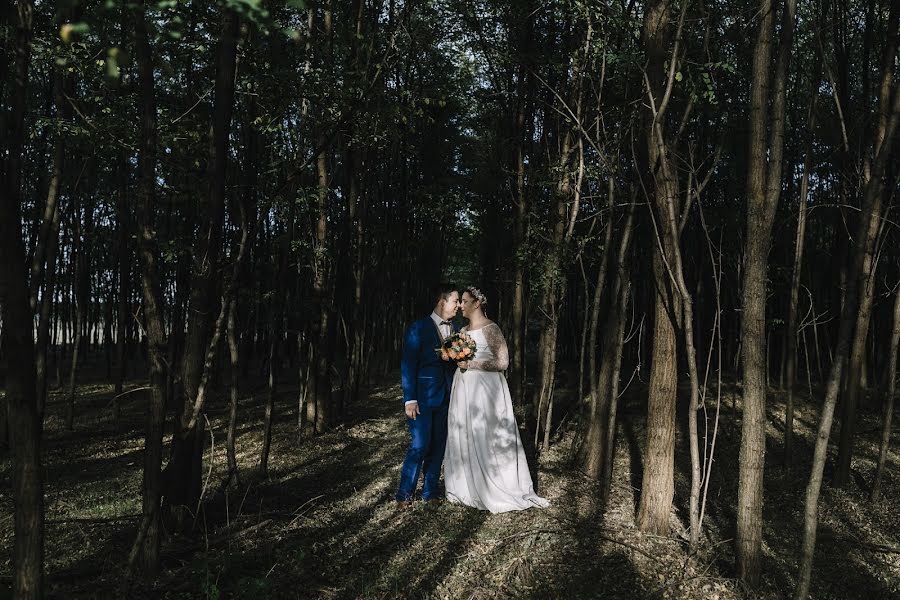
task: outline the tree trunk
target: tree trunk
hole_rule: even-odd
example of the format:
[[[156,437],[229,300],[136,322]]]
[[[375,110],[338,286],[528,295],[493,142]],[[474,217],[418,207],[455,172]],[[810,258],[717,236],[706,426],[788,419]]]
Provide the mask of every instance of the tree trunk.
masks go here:
[[[75,304],[74,334],[71,359],[66,405],[66,430],[73,431],[74,425],[75,397],[79,359],[82,348],[85,344],[84,333],[87,323],[87,305],[90,293],[89,255],[90,247],[86,239],[91,233],[88,226],[90,220],[89,213],[92,209],[91,205],[84,206],[84,217],[81,212],[77,203],[73,215],[73,228],[72,251],[74,259],[74,277],[72,298]]]
[[[54,141],[51,171],[46,200],[31,262],[30,293],[30,303],[33,311],[39,315],[38,296],[47,267],[52,267],[52,247],[59,234],[59,194],[65,166],[66,149],[65,142],[66,133],[61,124],[71,121],[73,111],[71,103],[66,97],[74,98],[76,93],[74,74],[56,66],[53,70],[52,80],[53,94],[53,101],[59,121],[57,135]],[[82,11],[76,4],[69,8],[63,3],[58,3],[56,22],[61,23],[71,20],[79,20]]]
[[[551,211],[550,244],[544,269],[547,279],[542,296],[541,309],[547,322],[542,332],[538,350],[539,376],[536,386],[537,394],[536,398],[537,418],[535,430],[535,445],[538,444],[543,419],[543,448],[549,447],[552,418],[556,366],[558,330],[566,295],[568,281],[566,271],[561,268],[572,237],[579,209],[581,188],[584,174],[583,134],[567,120],[559,124],[563,131],[557,164],[558,170],[556,184],[553,194],[555,206]],[[569,110],[573,110],[575,120],[582,119],[582,90],[583,74],[589,63],[593,31],[590,25],[585,28],[583,45],[578,48],[572,59],[571,73],[565,73],[569,80],[568,103],[561,103]],[[572,155],[578,149],[577,177],[574,186],[572,180]]]
[[[52,232],[47,244],[46,259],[47,265],[45,269],[46,275],[44,289],[38,301],[38,327],[36,351],[36,369],[37,405],[39,414],[43,415],[46,402],[48,384],[47,367],[50,340],[51,312],[54,302],[57,274],[57,256],[59,244],[59,229],[61,218],[61,209],[57,206],[53,216]]]
[[[129,322],[130,293],[132,288],[131,275],[132,260],[129,239],[133,228],[129,220],[130,216],[127,199],[129,171],[129,155],[123,148],[117,152],[115,178],[116,184],[115,207],[116,218],[117,272],[117,284],[116,337],[115,358],[116,372],[114,384],[116,397],[122,393],[127,373],[127,341]],[[120,21],[121,48],[127,48],[128,26],[127,16],[123,15]],[[113,417],[117,427],[120,423],[120,404],[117,397],[113,404]],[[125,70],[120,70],[119,85],[122,90],[122,75]]]
[[[605,464],[609,461],[610,437],[615,438],[614,426],[619,373],[621,366],[622,337],[619,333],[624,333],[625,307],[621,302],[628,297],[621,291],[627,280],[625,263],[631,239],[634,211],[634,202],[630,202],[625,223],[622,230],[615,267],[615,280],[612,289],[610,307],[603,329],[602,354],[599,369],[596,363],[596,352],[599,329],[600,296],[605,282],[608,256],[611,252],[612,236],[606,235],[604,256],[601,260],[592,306],[589,349],[591,382],[590,403],[585,434],[580,455],[581,470],[591,479],[600,479],[604,485]],[[610,214],[609,234],[612,228],[612,209],[614,204],[613,185],[610,180],[608,192]]]
[[[522,146],[517,149],[517,195],[514,216],[514,247],[517,253],[514,264],[512,315],[512,357],[510,373],[510,385],[512,398],[516,406],[521,406],[525,392],[525,322],[524,318],[526,297],[525,280],[527,265],[523,254],[527,247],[527,226],[528,206],[524,183],[525,166]]]
[[[33,311],[38,315],[38,332],[36,352],[37,393],[38,411],[43,414],[47,390],[47,358],[50,326],[49,319],[55,291],[56,271],[56,256],[59,245],[59,231],[61,219],[61,208],[59,204],[59,192],[65,164],[65,134],[60,130],[55,141],[49,186],[36,247],[32,260],[30,285],[31,289],[30,303]],[[74,96],[74,78],[71,74],[64,76],[60,68],[56,68],[53,76],[54,100],[58,116],[63,121],[70,121],[72,112],[71,104],[65,100],[65,95]],[[43,292],[38,296],[43,283]]]
[[[841,425],[836,466],[833,481],[834,487],[843,487],[849,483],[854,439],[855,434],[856,409],[863,384],[862,379],[865,366],[866,341],[872,309],[875,262],[874,251],[881,223],[881,203],[882,194],[878,193],[864,239],[864,256],[860,278],[859,298],[856,303],[857,314],[853,337],[852,338],[843,399]]]
[[[225,9],[222,15],[209,152],[208,177],[208,199],[205,220],[207,225],[196,242],[183,362],[183,377],[184,393],[173,439],[172,455],[166,470],[168,487],[166,501],[177,524],[184,527],[187,520],[186,507],[196,506],[199,501],[202,487],[202,458],[204,443],[204,421],[194,414],[206,365],[209,343],[214,325],[213,317],[217,312],[217,289],[219,281],[219,258],[221,253],[230,132],[234,98],[239,18],[233,10]]]
[[[311,423],[314,433],[322,433],[329,427],[332,418],[331,411],[331,330],[334,326],[331,317],[331,311],[327,299],[328,294],[330,265],[327,259],[328,249],[328,211],[329,179],[326,150],[322,149],[317,158],[318,196],[318,217],[315,233],[315,273],[313,286],[314,312],[311,341],[316,347],[309,355],[314,361],[314,374],[307,414],[313,409],[313,419]],[[324,136],[319,136],[320,147],[326,147]]]
[[[667,83],[666,61],[678,61],[678,47],[669,52],[671,7],[668,0],[655,0],[647,6],[644,16],[643,43],[647,59],[647,96],[651,109],[646,118],[646,139],[649,167],[653,175],[654,187],[649,209],[656,229],[653,260],[655,316],[647,413],[647,440],[644,456],[644,470],[637,519],[638,529],[660,535],[669,535],[669,519],[674,491],[674,452],[675,446],[678,354],[676,335],[682,313],[682,305],[670,273],[678,247],[678,241],[668,224],[670,210],[678,201],[677,181],[668,167],[663,126],[667,94],[671,89],[671,83]]]
[[[691,390],[688,405],[689,449],[691,461],[691,487],[689,499],[689,516],[690,530],[689,535],[691,548],[696,549],[699,542],[700,528],[699,516],[700,512],[700,495],[702,479],[702,474],[699,456],[699,442],[697,418],[697,412],[700,407],[699,379],[696,361],[697,353],[694,338],[694,319],[692,298],[684,283],[682,268],[679,258],[677,270],[683,311],[682,321],[683,333],[685,340],[685,353],[687,358]]]
[[[130,267],[129,234],[127,200],[127,189],[128,167],[127,157],[123,151],[119,155],[117,179],[118,187],[116,197],[118,268],[118,304],[116,318],[116,339],[115,362],[117,370],[115,380],[115,395],[121,394],[127,374],[127,364],[126,349],[129,309],[129,299],[131,287],[130,276],[131,271]],[[119,422],[119,404],[117,400],[113,406],[115,422]]]
[[[290,252],[294,238],[294,212],[292,203],[288,216],[288,223],[281,237],[281,242],[278,254],[278,266],[275,272],[274,288],[276,292],[270,312],[269,333],[269,369],[263,433],[263,443],[260,456],[259,473],[264,478],[268,476],[268,463],[272,434],[278,373],[281,361],[279,356],[280,344],[283,334],[283,328],[285,296],[287,292],[287,282]]]
[[[631,285],[629,273],[623,269],[617,308],[619,313],[616,325],[617,332],[611,357],[613,368],[611,379],[610,399],[606,428],[604,459],[603,468],[601,476],[601,506],[607,506],[611,490],[612,477],[615,453],[617,422],[617,410],[619,391],[619,384],[623,352],[626,323],[625,314],[627,310]]]
[[[539,370],[536,385],[537,394],[534,403],[536,409],[535,446],[539,444],[542,427],[547,439],[549,429],[552,425],[547,416],[550,410],[553,394],[558,323],[562,301],[565,294],[566,282],[565,274],[559,271],[565,248],[566,215],[567,205],[571,192],[569,165],[573,148],[571,131],[567,129],[563,139],[561,153],[558,161],[560,172],[554,195],[555,206],[552,212],[551,231],[551,242],[544,270],[548,278],[542,295],[541,308],[545,323],[541,333],[538,351]]]
[[[347,373],[343,398],[338,417],[342,418],[347,406],[358,400],[363,375],[363,361],[366,339],[365,309],[363,305],[365,265],[364,257],[366,200],[361,181],[364,165],[363,155],[366,147],[354,138],[356,131],[353,123],[347,123],[344,139],[345,192],[348,206],[346,230],[349,248],[348,267],[351,291],[350,319],[347,323]],[[361,87],[366,84],[367,69],[365,63],[370,57],[370,52],[363,58],[360,46],[361,41],[366,39],[366,3],[359,0],[353,0],[350,15],[354,20],[354,28],[347,28],[350,35],[348,42],[350,48],[346,69],[354,85]]]
[[[648,395],[647,420],[647,440],[644,455],[644,466],[637,520],[638,528],[643,531],[665,536],[669,534],[669,519],[674,491],[674,464],[676,399],[677,385],[677,352],[675,315],[680,314],[680,305],[671,291],[661,249],[654,251],[653,267],[656,284],[655,303],[655,319]]]
[[[236,428],[240,389],[240,377],[245,376],[249,359],[247,349],[250,345],[241,339],[238,314],[242,294],[237,292],[250,281],[248,274],[248,265],[242,264],[235,280],[237,287],[228,309],[227,338],[229,349],[231,383],[230,388],[229,417],[226,442],[228,473],[223,487],[227,487],[232,481],[240,485],[240,478],[236,458]],[[245,244],[249,249],[255,241],[257,230],[257,209],[256,205],[258,156],[260,145],[254,122],[257,115],[257,103],[255,93],[248,101],[247,111],[243,127],[245,142],[245,158],[243,162],[243,192],[238,200],[242,202],[241,219],[242,228],[249,234]],[[254,336],[248,332],[245,323],[244,334],[248,339]],[[247,310],[243,310],[241,322],[246,318]],[[253,32],[247,32],[246,37],[250,38]]]
[[[4,167],[4,199],[0,204],[0,318],[3,324],[0,350],[6,375],[5,398],[12,455],[12,497],[14,509],[12,560],[13,577],[12,594],[17,599],[38,599],[43,597],[44,532],[43,471],[40,461],[41,422],[37,406],[35,354],[32,330],[33,316],[30,304],[21,214],[21,193],[29,67],[31,56],[33,5],[30,0],[23,0],[16,5],[16,34],[11,44],[14,48],[13,71],[14,80],[6,132],[8,152]]]
[[[513,125],[515,164],[515,193],[513,199],[514,209],[513,240],[514,258],[513,295],[511,311],[511,360],[508,375],[512,399],[515,406],[520,407],[524,401],[525,393],[525,333],[526,329],[525,316],[527,259],[526,261],[529,205],[526,184],[526,140],[531,128],[532,110],[534,91],[534,78],[528,64],[528,53],[532,37],[534,11],[527,10],[519,37],[521,46],[520,64],[517,86],[517,108]]]
[[[890,442],[896,388],[898,353],[898,344],[900,344],[900,291],[896,291],[895,296],[895,302],[893,316],[893,327],[888,351],[889,355],[885,366],[883,411],[882,420],[882,430],[878,461],[870,495],[870,499],[876,503],[881,497],[881,484],[885,468]]]
[[[142,508],[143,520],[138,536],[141,569],[148,575],[154,575],[159,568],[161,534],[160,523],[160,501],[163,493],[161,472],[166,383],[166,341],[163,320],[163,303],[159,272],[154,213],[157,151],[157,116],[153,58],[149,42],[146,18],[146,0],[142,0],[135,14],[135,48],[138,70],[139,102],[141,117],[141,133],[139,137],[137,226],[138,244],[141,260],[141,278],[149,359],[150,395],[148,404],[145,442]]]
[[[900,8],[895,2],[891,8],[888,27],[888,42],[885,47],[885,58],[882,69],[882,83],[879,98],[879,124],[874,143],[871,175],[866,182],[861,210],[853,242],[853,253],[845,300],[841,314],[837,344],[828,380],[817,433],[812,469],[806,492],[804,515],[804,532],[798,581],[794,596],[795,600],[805,600],[809,593],[815,544],[818,512],[818,501],[822,483],[833,416],[839,392],[842,373],[856,319],[856,305],[859,291],[867,282],[861,278],[865,256],[866,231],[880,199],[882,184],[882,179],[900,118],[900,95],[892,84],[892,72],[897,40],[898,19],[900,15]]]
[[[760,580],[762,545],[763,473],[765,461],[766,397],[767,380],[766,321],[766,286],[769,252],[776,208],[780,199],[784,128],[786,78],[792,40],[796,0],[786,0],[783,12],[778,56],[774,76],[771,72],[771,58],[774,33],[774,8],[772,0],[761,0],[760,5],[760,22],[754,49],[750,113],[750,141],[748,167],[747,229],[743,265],[741,338],[743,365],[743,411],[737,516],[736,549],[739,576],[750,586],[756,586]],[[772,127],[768,137],[766,129],[770,122]],[[771,97],[771,112],[766,109]]]
[[[114,342],[112,332],[113,310],[113,306],[115,298],[115,282],[111,281],[108,288],[100,292],[105,291],[105,295],[102,316],[102,342],[104,356],[105,374],[105,378],[108,382],[112,380],[112,354]]]
[[[854,333],[851,341],[850,354],[844,389],[840,435],[836,468],[833,483],[837,488],[849,484],[855,433],[856,412],[859,396],[867,385],[866,376],[866,343],[872,309],[874,277],[876,262],[874,256],[876,240],[882,227],[881,218],[881,195],[879,192],[866,236],[864,257],[860,276],[863,283],[858,291],[860,295],[857,305],[857,315]],[[867,7],[862,66],[863,76],[862,114],[868,116],[870,112],[870,94],[869,59],[873,42],[873,7],[870,3]],[[862,133],[859,137],[859,146],[853,151],[862,157],[861,181],[864,188],[871,177],[871,157],[862,147],[871,137],[871,119],[865,118],[862,125]],[[892,52],[884,57],[888,63],[887,72],[895,58],[893,54],[896,49],[897,22],[888,23],[886,51]],[[883,128],[888,104],[885,94],[889,92],[890,79],[883,79],[880,94],[884,97],[879,105],[879,118]],[[891,17],[895,18],[896,12],[892,5]]]
[[[228,339],[230,363],[230,392],[229,415],[226,443],[226,448],[228,472],[223,486],[227,486],[233,481],[240,485],[240,479],[237,465],[235,448],[237,415],[239,396],[239,348],[237,340],[236,308],[237,302],[232,302],[229,307],[228,318]]]
[[[608,397],[604,395],[609,386],[607,365],[608,333],[611,324],[615,327],[617,323],[614,319],[622,317],[618,313],[615,296],[611,303],[604,329],[603,355],[598,369],[597,355],[599,332],[600,312],[606,280],[608,258],[611,251],[613,224],[613,182],[610,178],[608,192],[608,221],[605,227],[603,252],[589,311],[587,301],[585,305],[585,317],[588,321],[587,328],[587,337],[582,339],[582,348],[588,355],[589,392],[584,438],[581,443],[578,458],[582,470],[590,479],[599,479],[602,471],[605,429],[606,425],[605,413]],[[578,403],[584,402],[581,392],[577,398]],[[587,297],[589,289],[585,282],[585,292]]]
[[[332,422],[331,380],[333,316],[328,297],[331,286],[332,265],[330,258],[329,229],[328,217],[330,185],[328,162],[331,150],[322,122],[316,136],[316,146],[319,151],[316,158],[317,194],[317,219],[314,233],[313,280],[310,334],[310,348],[309,357],[312,363],[307,405],[307,427],[311,433],[323,433]],[[323,30],[324,38],[322,45],[325,68],[332,68],[332,4],[328,0],[323,12]],[[310,27],[311,37],[314,26],[314,15],[311,15]]]
[[[798,219],[790,293],[785,345],[786,359],[786,405],[784,443],[784,464],[788,467],[792,465],[793,443],[793,394],[796,377],[797,312],[807,220],[807,211],[809,191],[809,178],[812,156],[811,143],[808,139],[804,149],[804,159],[799,192]],[[815,114],[820,78],[818,71],[811,81],[807,128],[811,135],[815,125]]]
[[[7,400],[5,396],[0,399],[0,456],[6,453],[5,452],[9,450],[9,437],[8,414]]]

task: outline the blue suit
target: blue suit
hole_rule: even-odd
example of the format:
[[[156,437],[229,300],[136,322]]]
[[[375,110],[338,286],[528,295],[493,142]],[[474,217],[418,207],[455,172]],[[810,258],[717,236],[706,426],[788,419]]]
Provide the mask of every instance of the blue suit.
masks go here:
[[[420,413],[416,419],[406,419],[411,435],[411,442],[402,466],[400,485],[395,499],[405,501],[413,499],[418,482],[420,471],[424,471],[423,499],[433,499],[438,493],[438,484],[447,438],[447,422],[451,384],[456,367],[455,363],[442,360],[435,350],[442,343],[440,332],[430,316],[412,323],[405,333],[401,364],[401,383],[404,404],[408,401],[417,400]]]

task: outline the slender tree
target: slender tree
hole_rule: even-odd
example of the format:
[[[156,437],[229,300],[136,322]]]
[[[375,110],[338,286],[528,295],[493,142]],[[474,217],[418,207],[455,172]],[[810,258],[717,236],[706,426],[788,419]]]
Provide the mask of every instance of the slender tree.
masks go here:
[[[873,143],[870,175],[865,185],[862,204],[853,240],[850,270],[848,274],[845,300],[842,308],[837,341],[818,424],[812,469],[805,493],[803,541],[798,581],[794,596],[795,600],[803,600],[808,596],[810,587],[818,517],[818,505],[834,411],[836,406],[845,362],[848,358],[851,336],[856,323],[856,314],[859,290],[868,283],[863,275],[863,266],[866,259],[867,232],[879,206],[882,189],[882,182],[900,119],[900,96],[893,81],[893,64],[895,60],[898,20],[900,9],[893,3],[888,24],[888,42],[885,47],[879,96],[880,116]]]
[[[129,559],[131,565],[139,556],[141,569],[148,575],[154,575],[159,568],[161,534],[160,519],[160,503],[163,495],[161,466],[162,462],[162,443],[166,398],[166,337],[163,319],[163,303],[154,213],[157,181],[157,159],[158,145],[156,88],[154,74],[154,60],[148,33],[146,2],[142,0],[134,10],[134,35],[138,85],[138,103],[141,126],[137,159],[138,167],[136,225],[141,268],[141,278],[144,320],[148,347],[150,391],[147,407],[142,494],[142,522]]]
[[[234,10],[226,7],[221,14],[220,39],[218,51],[207,177],[207,196],[205,220],[193,254],[193,265],[183,364],[183,395],[173,443],[172,456],[166,468],[170,489],[166,490],[166,502],[178,522],[185,524],[187,513],[199,502],[202,486],[201,473],[204,438],[204,420],[196,417],[201,382],[206,368],[207,349],[213,335],[214,317],[217,312],[219,258],[221,253],[230,131],[234,100],[238,34],[240,29],[240,19]]]
[[[812,141],[808,137],[804,147],[804,157],[799,192],[798,220],[795,241],[794,260],[792,270],[791,286],[789,294],[789,308],[785,336],[786,370],[786,391],[784,453],[784,464],[790,468],[793,452],[793,421],[794,411],[793,396],[796,376],[797,342],[797,319],[800,285],[808,216],[809,183],[812,157]],[[807,128],[811,132],[814,127],[820,76],[818,72],[811,78],[810,95],[807,122]]]
[[[760,21],[754,45],[750,109],[750,139],[748,169],[747,226],[743,265],[741,338],[743,366],[743,407],[736,539],[738,570],[742,579],[750,585],[758,585],[761,571],[763,483],[765,456],[766,404],[767,371],[766,366],[766,283],[773,224],[782,188],[782,166],[787,78],[796,8],[796,0],[786,0],[783,10],[777,58],[774,75],[771,68],[772,47],[775,39],[775,6],[772,0],[761,0],[759,7]]]
[[[892,331],[888,349],[888,358],[884,368],[884,376],[882,416],[882,428],[878,460],[869,499],[876,503],[881,497],[881,485],[884,474],[890,442],[896,387],[898,356],[898,346],[900,346],[900,285],[895,294]]]
[[[0,352],[5,370],[6,409],[8,413],[9,439],[13,454],[12,495],[14,510],[14,539],[12,552],[13,574],[12,597],[24,599],[43,598],[44,529],[43,471],[41,465],[41,424],[37,401],[35,354],[25,252],[22,236],[21,198],[23,160],[26,126],[26,114],[33,31],[34,6],[30,0],[23,0],[15,6],[15,25],[12,102],[5,133],[8,153],[4,162],[3,199],[0,203],[0,319],[3,323]]]

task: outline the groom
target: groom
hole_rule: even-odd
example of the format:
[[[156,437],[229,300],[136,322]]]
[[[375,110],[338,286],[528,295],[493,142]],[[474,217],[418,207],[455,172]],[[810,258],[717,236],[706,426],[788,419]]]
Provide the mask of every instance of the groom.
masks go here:
[[[443,361],[435,350],[454,330],[451,320],[457,312],[459,301],[458,291],[450,284],[441,284],[432,289],[432,298],[436,303],[431,315],[413,322],[405,333],[401,364],[401,386],[411,441],[402,466],[400,483],[396,499],[399,508],[410,507],[418,483],[420,470],[424,471],[423,501],[438,501],[438,483],[446,445],[449,401],[452,380],[456,366],[453,362]]]

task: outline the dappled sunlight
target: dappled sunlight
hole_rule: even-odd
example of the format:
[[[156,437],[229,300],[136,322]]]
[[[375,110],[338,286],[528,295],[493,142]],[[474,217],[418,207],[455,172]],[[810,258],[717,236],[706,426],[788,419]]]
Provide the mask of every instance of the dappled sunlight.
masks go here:
[[[831,464],[826,464],[826,482],[820,501],[819,522],[812,594],[824,594],[828,597],[851,597],[861,589],[869,590],[877,597],[888,597],[900,589],[900,563],[896,554],[880,552],[874,547],[881,544],[895,549],[898,521],[890,503],[872,504],[867,497],[877,451],[876,442],[878,415],[861,415],[860,432],[868,430],[871,434],[858,436],[853,466],[856,483],[845,490],[829,487]],[[798,568],[798,552],[803,524],[803,501],[818,422],[818,405],[811,403],[805,394],[795,393],[794,440],[794,464],[789,470],[783,466],[783,427],[784,409],[782,393],[772,390],[767,403],[765,494],[763,526],[764,591],[777,596],[781,590],[793,590]],[[734,568],[733,540],[735,533],[741,417],[740,402],[736,416],[731,414],[732,396],[723,399],[729,408],[723,406],[716,452],[703,525],[704,546],[715,569],[730,576]],[[686,522],[690,477],[685,420],[686,403],[679,402],[679,436],[676,446],[676,486],[674,504],[683,514],[681,521]],[[634,415],[632,424],[624,423],[622,429],[642,426],[642,415]],[[673,522],[673,532],[686,536],[685,523]],[[900,491],[894,482],[886,495]],[[710,410],[708,425],[711,432],[713,414]],[[856,564],[847,568],[847,559]],[[703,426],[701,413],[700,430],[702,436]],[[728,394],[740,394],[736,388]]]
[[[497,512],[544,507],[546,501],[535,494],[530,470],[520,438],[508,387],[501,372],[475,370],[456,373],[450,403],[448,444],[444,472],[448,498],[451,502]],[[482,360],[482,354],[476,354],[477,360]]]
[[[129,594],[153,594],[152,589],[177,589],[193,597],[214,586],[224,597],[460,597],[471,598],[578,597],[650,598],[741,597],[733,575],[733,537],[737,458],[740,420],[723,415],[701,546],[696,555],[687,554],[685,500],[689,483],[683,427],[679,435],[671,537],[646,536],[635,529],[635,506],[640,490],[644,433],[643,414],[632,405],[621,412],[611,491],[605,510],[599,506],[600,487],[572,469],[573,428],[562,428],[555,443],[531,466],[541,480],[541,495],[552,501],[549,509],[496,514],[447,502],[435,506],[417,501],[410,510],[398,511],[393,501],[408,435],[399,407],[399,389],[391,385],[375,388],[366,401],[354,407],[350,424],[297,443],[294,417],[285,407],[275,420],[268,480],[254,475],[261,442],[262,414],[248,397],[240,402],[246,418],[235,443],[243,484],[216,492],[226,472],[224,411],[210,413],[211,438],[206,442],[204,474],[213,467],[195,539],[171,538],[164,547],[164,571],[152,588],[135,581]],[[54,430],[47,445],[48,574],[56,594],[71,597],[102,589],[121,591],[117,581],[104,579],[104,572],[120,570],[133,538],[140,507],[142,402],[133,402],[122,419],[133,426],[116,434],[110,429],[75,431],[75,445]],[[897,554],[878,552],[875,546],[892,546],[896,511],[892,502],[868,505],[863,490],[825,490],[813,593],[862,587],[886,598],[896,590],[900,565]],[[781,431],[770,422],[770,466],[766,472],[765,573],[763,597],[775,597],[793,586],[796,572],[796,533],[802,522],[803,465],[787,473],[776,465]],[[482,465],[485,477],[503,480],[495,455],[516,450],[513,416],[500,415],[500,435],[493,436]],[[797,455],[808,461],[815,411],[807,402],[799,401]],[[450,435],[467,436],[490,427],[488,417],[476,405]],[[861,440],[855,466],[867,482],[874,467],[874,444]],[[12,518],[7,498],[0,498],[0,525]],[[887,497],[897,493],[897,481],[889,473],[884,482]],[[0,526],[0,543],[8,547],[11,530]],[[278,397],[291,398],[295,390],[284,388]],[[0,477],[8,473],[8,461],[0,464]],[[888,464],[897,464],[897,452],[892,450]],[[844,565],[840,571],[828,568],[837,561]],[[98,396],[95,411],[106,405]],[[777,416],[778,402],[769,407]]]
[[[606,598],[691,600],[900,598],[900,448],[895,417],[900,349],[900,180],[898,170],[900,0],[705,2],[223,0],[61,1],[7,0],[1,21],[0,212],[0,598],[160,598],[483,599]]]

